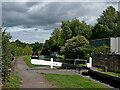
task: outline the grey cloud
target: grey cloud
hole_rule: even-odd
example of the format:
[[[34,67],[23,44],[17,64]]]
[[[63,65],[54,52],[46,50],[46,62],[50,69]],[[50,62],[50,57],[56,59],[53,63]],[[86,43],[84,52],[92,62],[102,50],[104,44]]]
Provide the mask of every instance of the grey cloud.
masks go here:
[[[25,42],[32,43],[36,41],[43,42],[45,42],[46,39],[49,39],[50,35],[54,28],[60,28],[60,25],[61,21],[66,20],[71,20],[75,18],[75,17],[80,19],[78,20],[84,20],[89,24],[95,24],[96,22],[96,18],[100,16],[102,13],[103,9],[105,9],[108,7],[106,6],[113,5],[116,9],[117,7],[117,3],[97,3],[89,2],[91,3],[85,2],[73,2],[65,2],[61,3],[55,2],[34,2],[19,2],[21,3],[15,2],[3,3],[2,12],[2,21],[5,23],[6,27],[12,27],[8,29],[8,32],[10,32],[12,36],[11,42],[17,39],[18,39]],[[22,27],[19,26],[21,25]]]
[[[7,3],[3,2],[2,4],[3,8],[2,6],[3,11],[8,11],[9,12],[13,11],[20,12],[26,12],[28,8],[26,6],[25,2],[5,2]]]
[[[37,2],[26,2],[26,5],[29,7],[33,6],[39,3]]]
[[[88,18],[84,19],[88,22],[93,24],[96,20],[96,16],[97,17],[102,14],[103,9],[107,8],[107,5],[111,4],[109,3],[97,3],[89,2],[91,3],[85,2],[66,2],[62,3],[54,2],[36,2],[16,3],[12,2],[14,3],[3,3],[3,20],[7,26],[11,27],[9,26],[25,25],[27,27],[33,27],[35,25],[39,25],[43,26],[48,29],[52,27],[52,28],[59,27],[59,26],[55,24],[64,20],[70,20],[76,18],[87,16],[90,17],[87,19]],[[115,3],[112,5],[116,6],[117,4]],[[90,21],[90,19],[91,16],[95,18],[93,19],[92,17]]]

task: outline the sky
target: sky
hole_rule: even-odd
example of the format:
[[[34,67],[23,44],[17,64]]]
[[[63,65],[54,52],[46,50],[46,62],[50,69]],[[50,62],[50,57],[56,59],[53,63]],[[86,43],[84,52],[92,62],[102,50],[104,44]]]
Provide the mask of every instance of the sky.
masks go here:
[[[77,2],[3,2],[2,5],[2,22],[4,22],[4,28],[8,30],[5,30],[10,33],[12,35],[12,39],[9,41],[14,41],[18,39],[19,40],[23,42],[30,43],[38,42],[43,43],[47,40],[49,39],[51,33],[53,32],[54,28],[60,28],[61,22],[61,21],[66,20],[71,20],[75,18],[79,19],[81,21],[83,20],[88,24],[94,25],[97,21],[96,20],[108,6],[113,6],[117,11],[118,9],[118,3],[116,2]]]

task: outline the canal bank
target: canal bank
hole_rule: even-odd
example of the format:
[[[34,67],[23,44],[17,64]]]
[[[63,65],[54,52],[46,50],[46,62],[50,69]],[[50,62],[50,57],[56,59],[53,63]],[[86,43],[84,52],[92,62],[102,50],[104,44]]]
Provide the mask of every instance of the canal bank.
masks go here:
[[[101,82],[108,84],[113,87],[118,88],[120,89],[120,77],[115,75],[110,74],[98,71],[90,70],[88,71],[88,75],[94,79],[99,80]]]
[[[113,85],[113,83],[108,83],[111,82],[104,79],[108,76],[102,75],[100,74],[102,73],[98,73],[101,75],[99,76],[98,76],[98,74],[96,74],[97,72],[98,71],[94,72],[95,68],[93,71],[90,69],[88,69],[88,73],[87,76],[81,75],[82,74],[77,74],[75,71],[75,69],[71,71],[73,75],[79,75],[84,77],[92,81],[96,82],[109,88],[119,88],[118,85],[119,84],[116,84],[115,80]],[[47,70],[46,70],[45,66],[44,68],[32,68],[27,70],[32,70],[33,72],[36,71],[40,73],[55,73],[60,74],[61,72],[61,70],[65,70],[65,68],[64,69],[62,68],[58,69],[56,68],[55,70],[51,70],[49,66],[49,69],[47,66]],[[39,60],[43,59],[46,60],[47,59],[48,60],[49,59],[50,61],[50,58],[44,57],[42,55],[42,58],[41,56]],[[70,70],[70,68],[67,68],[66,70]],[[71,73],[69,71],[69,74],[71,74]],[[63,72],[65,73],[68,71]],[[112,81],[113,80],[109,79],[110,80]],[[100,76],[102,76],[101,78]],[[98,77],[100,77],[99,79]],[[71,67],[71,64],[70,65]],[[115,84],[117,85],[114,85]]]

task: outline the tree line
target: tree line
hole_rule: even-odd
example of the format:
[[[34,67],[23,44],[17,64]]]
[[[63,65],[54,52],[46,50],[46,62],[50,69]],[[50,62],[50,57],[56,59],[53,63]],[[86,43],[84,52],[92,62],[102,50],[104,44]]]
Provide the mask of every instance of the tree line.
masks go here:
[[[52,53],[50,52],[57,52],[61,54],[64,54],[65,58],[83,58],[88,57],[91,55],[89,54],[98,53],[110,53],[110,51],[109,46],[105,45],[97,48],[94,47],[89,45],[89,41],[95,39],[107,38],[114,37],[119,37],[120,35],[120,13],[117,11],[116,11],[114,7],[111,6],[107,7],[103,12],[97,20],[97,22],[93,27],[92,25],[88,25],[85,21],[81,21],[81,22],[77,19],[76,18],[71,20],[63,21],[62,22],[61,27],[60,29],[56,28],[54,30],[52,34],[51,32],[51,36],[48,41],[47,39],[43,47],[42,54],[49,55]]]

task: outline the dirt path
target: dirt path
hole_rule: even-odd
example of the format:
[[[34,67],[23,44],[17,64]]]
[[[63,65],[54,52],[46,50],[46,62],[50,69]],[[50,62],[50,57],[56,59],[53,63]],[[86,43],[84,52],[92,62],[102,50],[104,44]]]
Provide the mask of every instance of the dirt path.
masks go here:
[[[30,71],[32,70],[27,70],[28,66],[26,64],[23,60],[23,57],[19,57],[16,62],[16,64],[15,71],[19,73],[18,74],[22,79],[22,85],[20,85],[20,88],[52,88],[53,87],[51,83],[49,83],[46,79],[45,81],[44,76],[39,73],[35,72]]]

